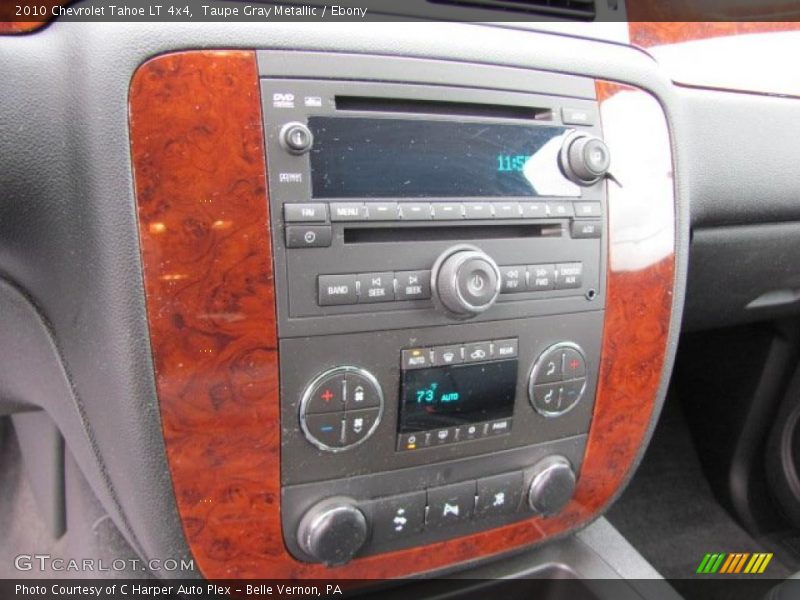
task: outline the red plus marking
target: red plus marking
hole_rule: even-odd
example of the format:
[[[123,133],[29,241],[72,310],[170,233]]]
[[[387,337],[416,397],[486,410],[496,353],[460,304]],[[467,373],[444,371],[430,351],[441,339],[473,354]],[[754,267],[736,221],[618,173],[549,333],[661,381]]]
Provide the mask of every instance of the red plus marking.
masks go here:
[[[334,396],[330,389],[326,389],[324,393],[322,394],[321,395],[321,400],[322,398],[325,402],[329,402]]]
[[[570,368],[573,370],[577,369],[580,365],[580,361],[576,359],[572,359],[570,362]]]

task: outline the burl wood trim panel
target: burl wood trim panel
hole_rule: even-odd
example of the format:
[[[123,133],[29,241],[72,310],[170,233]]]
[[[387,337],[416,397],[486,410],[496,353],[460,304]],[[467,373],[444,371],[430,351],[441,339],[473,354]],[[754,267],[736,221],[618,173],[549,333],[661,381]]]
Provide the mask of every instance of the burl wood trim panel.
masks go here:
[[[630,471],[651,418],[665,355],[673,280],[673,246],[662,256],[642,262],[635,225],[610,202],[610,267],[607,285],[608,306],[595,412],[575,498],[561,515],[550,519],[532,518],[524,522],[446,542],[359,559],[337,569],[299,562],[287,554],[282,539],[280,516],[278,355],[276,344],[274,290],[264,151],[256,60],[253,52],[195,51],[157,57],[137,69],[130,91],[130,129],[148,317],[167,458],[185,534],[200,570],[206,578],[393,578],[428,571],[529,545],[588,521],[611,500]],[[649,181],[649,187],[667,190],[658,197],[673,211],[672,185],[667,164],[661,181]],[[632,268],[625,253],[635,253],[640,267]],[[641,127],[629,113],[622,122]],[[661,111],[655,129],[666,127]],[[639,206],[652,199],[644,192]]]
[[[46,25],[53,20],[52,11],[53,7],[63,6],[72,0],[20,0],[16,2],[12,2],[12,0],[0,0],[0,35],[10,35],[32,33]],[[45,15],[32,17],[33,20],[20,20],[26,17],[16,17],[16,4],[31,7],[46,7]]]
[[[800,22],[792,21],[771,22],[767,21],[746,22],[714,21],[683,22],[695,13],[690,12],[682,15],[678,21],[638,21],[633,18],[638,14],[635,8],[628,26],[631,44],[643,48],[666,45],[711,38],[749,34],[800,30]],[[655,18],[659,16],[658,10],[669,10],[675,6],[669,2],[660,2],[648,18]],[[794,19],[800,18],[800,9],[795,5]],[[648,13],[642,11],[645,17]],[[639,6],[633,3],[632,7]]]

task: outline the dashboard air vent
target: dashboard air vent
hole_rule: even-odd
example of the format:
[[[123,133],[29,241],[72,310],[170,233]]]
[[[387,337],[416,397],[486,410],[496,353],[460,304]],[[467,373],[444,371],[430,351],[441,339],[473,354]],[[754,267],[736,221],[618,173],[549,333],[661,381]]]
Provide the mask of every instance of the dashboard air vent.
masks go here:
[[[483,9],[557,18],[585,21],[592,21],[595,17],[595,0],[427,0],[431,3],[435,4],[456,6],[466,8]]]

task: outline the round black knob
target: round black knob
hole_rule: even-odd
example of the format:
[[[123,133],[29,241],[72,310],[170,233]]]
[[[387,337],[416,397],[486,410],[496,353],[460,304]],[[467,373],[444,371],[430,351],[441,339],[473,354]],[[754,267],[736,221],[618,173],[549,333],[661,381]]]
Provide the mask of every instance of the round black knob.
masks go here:
[[[549,516],[560,512],[567,504],[572,497],[576,486],[576,477],[568,460],[561,456],[556,455],[545,458],[532,467],[533,474],[528,493],[528,503],[531,509],[542,516]]]
[[[571,180],[580,185],[588,186],[598,181],[607,174],[610,164],[610,152],[606,144],[599,138],[584,134],[574,134],[566,139],[562,148],[560,156],[561,165],[565,175]]]
[[[467,245],[458,245],[448,249],[438,258],[432,269],[431,284],[434,298],[442,309],[449,315],[455,318],[469,318],[487,310],[495,301],[500,293],[501,279],[499,268],[492,258],[475,246]]]
[[[279,139],[282,147],[290,153],[299,155],[309,151],[313,144],[313,135],[305,124],[298,122],[291,122],[284,125],[280,130]]]
[[[344,497],[333,497],[320,502],[307,511],[299,523],[297,537],[298,544],[304,552],[318,561],[330,565],[340,565],[348,562],[362,547],[368,536],[368,526],[365,516],[356,506],[352,499]]]

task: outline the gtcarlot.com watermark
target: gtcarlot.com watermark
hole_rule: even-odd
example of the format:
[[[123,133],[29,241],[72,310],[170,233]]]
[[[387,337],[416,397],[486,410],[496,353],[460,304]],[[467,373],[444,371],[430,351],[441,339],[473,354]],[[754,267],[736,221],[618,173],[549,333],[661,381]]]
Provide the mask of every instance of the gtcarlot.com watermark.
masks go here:
[[[194,571],[194,559],[154,559],[146,561],[134,558],[107,560],[91,558],[84,558],[80,559],[55,557],[49,554],[20,554],[15,557],[14,564],[15,569],[25,572],[32,571],[78,573],[130,572],[135,571],[156,573],[161,572]]]

